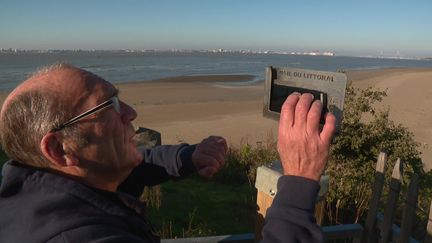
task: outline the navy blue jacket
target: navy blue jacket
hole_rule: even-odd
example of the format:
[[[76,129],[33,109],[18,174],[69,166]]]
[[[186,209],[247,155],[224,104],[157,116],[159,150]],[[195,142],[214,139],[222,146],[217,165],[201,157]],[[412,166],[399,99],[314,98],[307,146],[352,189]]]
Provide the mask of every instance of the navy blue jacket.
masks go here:
[[[279,243],[302,242],[315,243],[324,241],[322,230],[316,223],[314,215],[315,205],[316,200],[320,187],[318,182],[300,177],[292,176],[281,176],[278,181],[278,190],[271,207],[267,210],[266,214],[265,223],[262,234],[263,238],[262,243]]]
[[[184,144],[176,146],[160,146],[144,152],[144,162],[137,167],[120,187],[119,192],[115,193],[100,190],[84,185],[66,177],[51,172],[22,165],[13,161],[7,162],[3,167],[2,173],[3,177],[0,188],[0,242],[159,242],[159,239],[152,234],[150,225],[144,216],[144,205],[130,195],[140,195],[145,185],[152,185],[160,183],[174,177],[179,177],[193,170],[191,155],[196,147]]]
[[[174,177],[181,177],[193,170],[191,155],[196,147],[185,145],[177,146],[161,146],[145,152],[145,162],[138,166],[120,187],[118,192],[114,193],[97,189],[84,185],[66,177],[50,172],[22,165],[11,160],[5,164],[2,172],[3,176],[0,188],[0,242],[159,242],[159,238],[153,235],[151,227],[145,216],[145,205],[141,204],[134,196],[140,195],[145,185],[152,185],[160,183]],[[313,207],[319,187],[317,183],[299,177],[285,176],[278,181],[278,192],[272,206],[268,211],[263,232],[264,242],[317,242],[322,241],[322,235],[319,227],[314,224]]]

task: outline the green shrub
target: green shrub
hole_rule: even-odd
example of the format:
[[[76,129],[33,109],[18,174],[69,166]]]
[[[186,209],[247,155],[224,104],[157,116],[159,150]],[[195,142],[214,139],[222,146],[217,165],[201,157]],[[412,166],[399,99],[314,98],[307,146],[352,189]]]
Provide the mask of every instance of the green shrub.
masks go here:
[[[230,147],[227,155],[225,167],[213,178],[218,182],[228,184],[240,184],[249,183],[250,187],[254,187],[256,175],[256,169],[260,166],[279,159],[277,151],[276,141],[270,133],[265,144],[261,143],[258,143],[254,146],[248,143],[242,144],[239,148],[231,146]]]
[[[330,157],[326,173],[330,175],[329,191],[326,199],[328,216],[331,223],[348,223],[361,221],[367,210],[371,192],[371,185],[374,179],[376,160],[380,151],[385,151],[388,155],[388,160],[386,166],[387,180],[398,157],[403,161],[404,176],[403,181],[407,184],[412,173],[417,173],[421,175],[420,192],[419,206],[429,205],[431,198],[432,174],[424,172],[419,150],[419,144],[415,141],[412,133],[405,127],[399,124],[395,124],[389,117],[389,109],[377,111],[374,105],[386,96],[386,91],[378,91],[371,88],[360,90],[349,86],[345,97],[344,118],[342,123],[340,135],[334,138],[330,153]],[[384,196],[388,193],[385,188]]]

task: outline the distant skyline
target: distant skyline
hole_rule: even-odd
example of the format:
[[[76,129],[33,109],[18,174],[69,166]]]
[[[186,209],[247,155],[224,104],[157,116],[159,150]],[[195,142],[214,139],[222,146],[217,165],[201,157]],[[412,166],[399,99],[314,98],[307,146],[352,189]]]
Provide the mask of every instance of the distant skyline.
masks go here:
[[[97,0],[86,1],[82,0],[67,1],[53,0],[24,1],[20,0],[0,0],[0,48],[25,49],[157,49],[161,50],[178,49],[212,49],[292,51],[331,51],[338,55],[371,56],[432,57],[432,1],[341,1],[328,1],[308,0],[302,1],[204,0],[155,0],[151,1],[139,0],[107,1]]]

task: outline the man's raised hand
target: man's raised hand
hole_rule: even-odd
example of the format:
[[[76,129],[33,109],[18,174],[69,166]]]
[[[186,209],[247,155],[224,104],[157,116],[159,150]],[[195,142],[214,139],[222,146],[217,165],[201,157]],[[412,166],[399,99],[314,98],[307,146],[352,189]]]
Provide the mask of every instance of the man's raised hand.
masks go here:
[[[195,150],[192,155],[192,161],[200,175],[209,178],[213,176],[217,172],[224,166],[226,154],[228,150],[227,143],[225,139],[221,137],[215,136],[210,136],[197,145]]]
[[[312,94],[306,94],[292,93],[283,104],[280,117],[278,137],[278,150],[285,175],[290,175],[304,177],[313,180],[318,181],[324,170],[328,157],[330,143],[336,129],[336,119],[334,115],[330,113],[326,114],[325,123],[321,132],[319,124],[321,112],[323,107],[321,102],[317,100],[314,101]]]

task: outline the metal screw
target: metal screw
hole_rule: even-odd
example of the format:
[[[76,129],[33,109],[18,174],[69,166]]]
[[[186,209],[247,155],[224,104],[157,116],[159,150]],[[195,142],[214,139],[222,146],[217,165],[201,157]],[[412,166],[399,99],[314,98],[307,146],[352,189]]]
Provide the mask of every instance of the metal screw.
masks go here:
[[[271,189],[270,188],[270,192],[269,190],[271,196],[274,196],[276,194],[275,190]]]

